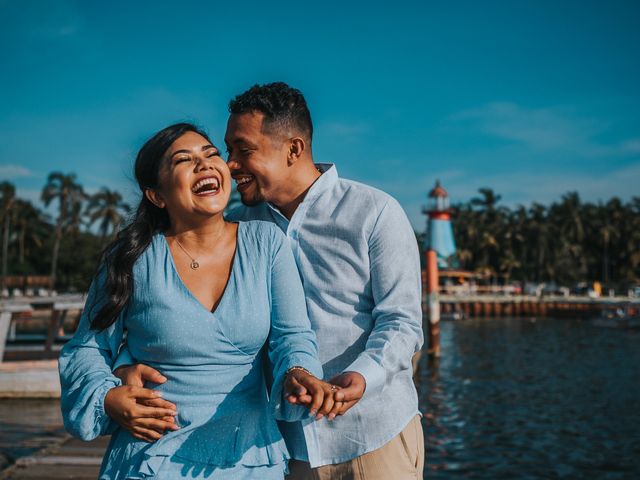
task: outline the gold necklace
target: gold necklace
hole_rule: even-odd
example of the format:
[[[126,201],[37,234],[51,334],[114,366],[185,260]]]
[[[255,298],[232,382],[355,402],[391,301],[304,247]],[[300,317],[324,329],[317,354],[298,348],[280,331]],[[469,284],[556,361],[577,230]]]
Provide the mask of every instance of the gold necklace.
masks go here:
[[[183,251],[191,260],[191,261],[190,265],[191,269],[195,270],[199,268],[199,264],[196,259],[192,257],[182,245],[177,238],[174,237],[176,242],[178,245]]]

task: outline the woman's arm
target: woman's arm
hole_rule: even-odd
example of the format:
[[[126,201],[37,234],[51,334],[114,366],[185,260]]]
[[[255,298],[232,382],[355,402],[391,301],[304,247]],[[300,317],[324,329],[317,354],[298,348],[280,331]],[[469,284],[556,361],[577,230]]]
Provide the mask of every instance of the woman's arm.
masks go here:
[[[102,270],[92,282],[78,328],[72,339],[63,347],[59,359],[59,370],[61,386],[61,407],[65,428],[72,434],[85,440],[91,440],[100,435],[111,433],[116,427],[104,410],[104,398],[109,390],[122,384],[120,380],[111,373],[111,366],[123,337],[123,330],[121,317],[108,328],[100,332],[90,329],[91,318],[101,307],[100,299],[104,275]]]
[[[313,415],[317,412],[319,417],[329,414],[333,406],[333,389],[330,385],[320,380],[323,376],[322,367],[318,357],[316,339],[308,318],[304,293],[295,261],[286,239],[282,233],[274,229],[273,252],[270,283],[271,303],[271,329],[268,342],[268,352],[273,371],[274,382],[271,391],[271,403],[277,418],[288,421],[297,421],[307,415],[306,409],[299,405],[288,405],[284,400],[285,395],[289,403],[306,404]]]
[[[59,360],[59,370],[61,385],[61,407],[65,428],[75,436],[85,440],[91,440],[99,436],[113,432],[117,426],[115,420],[139,438],[152,441],[156,436],[147,434],[144,439],[146,427],[137,424],[138,418],[144,415],[158,417],[168,417],[173,414],[167,409],[154,409],[138,405],[138,400],[155,396],[153,391],[141,388],[121,386],[121,382],[112,372],[112,366],[123,338],[123,319],[122,315],[109,327],[101,332],[90,328],[91,320],[101,307],[100,295],[104,293],[103,284],[104,275],[101,271],[92,283],[78,328],[73,338],[63,347]],[[148,420],[155,425],[163,421],[154,418]]]

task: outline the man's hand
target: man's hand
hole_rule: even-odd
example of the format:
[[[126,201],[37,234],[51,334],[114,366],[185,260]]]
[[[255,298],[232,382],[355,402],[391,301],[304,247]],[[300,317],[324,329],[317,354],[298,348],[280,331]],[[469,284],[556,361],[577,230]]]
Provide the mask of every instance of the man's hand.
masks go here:
[[[330,380],[330,383],[340,387],[340,390],[336,391],[335,396],[336,403],[341,402],[341,406],[336,414],[339,415],[343,415],[361,399],[366,389],[366,380],[360,373],[349,371],[337,376]]]
[[[179,430],[174,418],[177,413],[175,409],[144,406],[144,401],[158,399],[160,394],[152,390],[136,386],[121,386],[110,389],[104,399],[105,412],[116,422],[131,433],[134,437],[144,441],[151,442],[160,439],[166,430]]]
[[[138,364],[119,367],[113,372],[115,376],[119,378],[123,383],[123,385],[139,387],[144,387],[146,381],[158,384],[162,384],[166,382],[167,378],[163,376],[160,372],[144,364]],[[153,398],[140,399],[140,404],[151,407],[155,407],[176,410],[176,405],[159,397]]]
[[[137,364],[133,365],[129,365],[120,367],[113,372],[125,385],[143,387],[146,380],[158,384],[165,383],[167,379],[158,371],[144,364]]]
[[[290,403],[304,405],[308,407],[311,415],[315,415],[317,421],[326,415],[332,421],[343,403],[334,401],[334,397],[338,387],[325,382],[302,370],[298,369],[288,371],[284,383],[283,394],[284,398]]]

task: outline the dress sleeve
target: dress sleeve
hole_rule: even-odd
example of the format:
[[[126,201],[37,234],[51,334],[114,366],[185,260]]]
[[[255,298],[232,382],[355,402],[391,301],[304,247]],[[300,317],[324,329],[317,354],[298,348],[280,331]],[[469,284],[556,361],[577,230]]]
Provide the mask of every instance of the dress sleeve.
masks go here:
[[[112,367],[113,371],[114,371],[121,367],[134,365],[138,363],[131,353],[126,342],[122,346],[118,354],[117,358],[116,358]]]
[[[292,405],[283,399],[283,386],[285,374],[288,369],[295,366],[301,366],[318,378],[323,378],[322,366],[319,360],[315,333],[311,330],[302,283],[290,248],[284,235],[278,229],[273,243],[274,253],[271,268],[270,288],[271,298],[271,329],[268,341],[268,353],[273,372],[273,384],[271,388],[270,403],[277,420],[297,421],[307,416],[308,411],[305,407]]]
[[[101,435],[112,433],[118,425],[104,411],[104,398],[110,389],[121,385],[121,381],[112,374],[112,366],[123,338],[123,322],[122,315],[107,329],[99,331],[90,328],[91,320],[103,305],[104,286],[104,271],[101,271],[92,283],[77,330],[72,339],[63,347],[59,359],[59,370],[61,386],[61,407],[65,428],[72,434],[84,440],[91,440]]]
[[[423,343],[421,297],[421,283],[419,251],[413,229],[400,205],[393,199],[389,199],[379,215],[369,240],[370,274],[374,306],[372,313],[374,326],[368,338],[365,349],[345,371],[355,371],[362,374],[366,381],[365,396],[375,395],[381,391],[390,378],[400,371],[412,368],[412,357],[421,347]]]

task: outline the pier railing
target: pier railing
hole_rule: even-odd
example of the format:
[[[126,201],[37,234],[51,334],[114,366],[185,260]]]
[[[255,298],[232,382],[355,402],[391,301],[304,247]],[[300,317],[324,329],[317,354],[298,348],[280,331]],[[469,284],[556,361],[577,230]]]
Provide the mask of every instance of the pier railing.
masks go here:
[[[65,320],[71,311],[77,311],[79,316],[84,307],[85,297],[80,295],[63,295],[56,297],[43,297],[23,298],[11,301],[0,302],[0,362],[10,359],[18,360],[25,359],[44,359],[57,358],[58,353],[55,347]],[[46,321],[46,332],[41,338],[41,343],[34,347],[12,346],[7,348],[7,339],[16,340],[16,324],[24,318],[28,318],[36,310],[50,311],[51,313]],[[78,325],[74,324],[72,330]]]
[[[60,338],[60,332],[69,313],[75,311],[80,314],[84,306],[85,298],[81,295],[62,295],[57,297],[34,298],[0,302],[0,360],[43,359],[57,358],[58,352],[56,348],[64,338]],[[604,310],[631,304],[637,304],[640,310],[640,300],[627,297],[609,297],[593,298],[582,296],[541,296],[508,294],[502,291],[498,293],[479,293],[472,294],[464,292],[448,293],[444,291],[439,295],[440,307],[443,316],[467,317],[516,316],[595,316]],[[27,316],[37,310],[46,310],[52,312],[46,322],[46,333],[41,336],[41,343],[34,347],[24,348],[19,346],[7,348],[7,339],[14,340],[16,324],[21,321],[21,317]],[[77,325],[74,325],[66,334],[71,334]]]
[[[636,303],[640,309],[640,299],[625,297],[607,297],[593,298],[582,296],[542,296],[520,295],[461,295],[441,294],[439,298],[442,316],[453,315],[468,317],[515,316],[596,316],[604,310]]]

